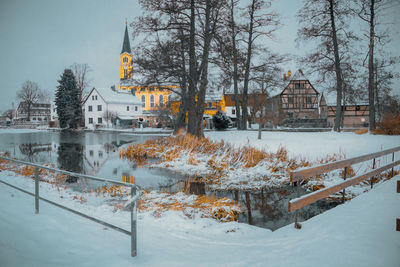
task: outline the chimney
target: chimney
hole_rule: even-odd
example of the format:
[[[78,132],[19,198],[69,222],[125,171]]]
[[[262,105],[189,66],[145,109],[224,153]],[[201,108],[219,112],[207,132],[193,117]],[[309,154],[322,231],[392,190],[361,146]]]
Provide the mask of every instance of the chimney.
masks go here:
[[[291,76],[291,70],[288,70],[288,78],[292,77]]]

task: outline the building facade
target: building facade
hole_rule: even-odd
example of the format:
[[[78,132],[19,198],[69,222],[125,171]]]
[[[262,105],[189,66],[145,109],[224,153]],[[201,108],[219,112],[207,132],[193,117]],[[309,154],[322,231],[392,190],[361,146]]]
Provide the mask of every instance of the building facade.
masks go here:
[[[85,99],[84,103],[85,127],[93,129],[97,127],[109,127],[114,126],[119,127],[132,125],[133,121],[142,119],[142,104],[136,96],[129,92],[119,92],[110,88],[93,88]]]
[[[29,111],[28,106],[26,102],[20,102],[20,103],[16,111],[16,118],[14,118],[18,121],[29,121],[35,123],[46,123],[51,120],[51,104],[47,103],[32,103]]]

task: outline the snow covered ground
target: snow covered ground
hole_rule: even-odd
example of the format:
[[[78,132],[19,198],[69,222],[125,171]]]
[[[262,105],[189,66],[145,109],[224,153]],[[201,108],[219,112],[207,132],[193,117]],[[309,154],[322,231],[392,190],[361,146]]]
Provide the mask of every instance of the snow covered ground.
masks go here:
[[[293,224],[273,232],[269,230],[238,223],[219,223],[213,220],[198,218],[192,221],[176,212],[172,211],[158,219],[146,213],[139,216],[138,225],[138,256],[134,258],[130,257],[130,237],[40,201],[40,214],[34,214],[34,198],[4,185],[0,183],[0,201],[1,205],[0,222],[0,266],[364,266],[375,266],[398,267],[400,262],[400,232],[395,232],[395,219],[400,217],[400,194],[395,193],[395,184],[400,175],[390,180],[346,203],[304,222],[301,230],[294,229]],[[129,214],[114,214],[100,206],[96,212],[99,217],[112,217],[123,226],[128,227]],[[0,174],[0,179],[4,178],[5,174]]]
[[[400,136],[393,136],[365,134],[359,135],[352,132],[340,132],[342,133],[332,132],[262,132],[262,140],[257,140],[258,132],[254,131],[214,131],[210,132],[205,132],[205,136],[217,141],[222,140],[237,145],[244,145],[248,144],[258,148],[264,148],[271,152],[276,152],[281,145],[288,150],[290,156],[301,156],[311,160],[324,157],[328,154],[337,153],[344,153],[347,158],[375,152],[397,146],[400,146]]]
[[[301,230],[294,229],[292,224],[273,232],[269,230],[239,223],[222,223],[198,216],[190,220],[179,211],[169,211],[159,218],[154,217],[151,212],[138,213],[138,256],[134,258],[130,257],[130,237],[40,201],[40,214],[34,215],[34,198],[0,183],[0,266],[217,266],[400,266],[400,232],[395,232],[395,219],[400,217],[400,194],[395,193],[396,182],[400,175],[390,180],[375,186],[373,190],[363,194],[346,203],[304,222]],[[347,158],[400,145],[400,136],[357,135],[353,133],[305,133],[263,132],[262,140],[257,140],[257,132],[247,131],[228,131],[226,132],[207,132],[206,136],[214,140],[223,140],[238,145],[248,144],[274,152],[281,146],[285,147],[291,156],[300,156],[314,159],[323,157],[330,153],[344,152]],[[70,192],[62,190],[59,192],[47,184],[41,184],[40,191],[43,196],[107,221],[129,230],[129,213],[124,211],[114,211],[113,207],[105,204],[93,205],[97,200],[88,197],[87,203],[80,204],[79,199],[74,200]],[[0,179],[33,191],[33,181],[16,175],[7,171],[1,171]],[[17,133],[25,130],[14,130]]]

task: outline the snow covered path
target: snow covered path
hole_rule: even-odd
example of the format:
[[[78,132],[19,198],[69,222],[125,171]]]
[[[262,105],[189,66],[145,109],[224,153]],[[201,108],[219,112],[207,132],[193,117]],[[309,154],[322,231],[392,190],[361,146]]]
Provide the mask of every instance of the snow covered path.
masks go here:
[[[210,219],[189,220],[172,211],[158,219],[148,214],[140,215],[138,223],[138,257],[130,258],[130,238],[125,235],[70,213],[40,201],[40,214],[34,215],[34,198],[4,185],[0,183],[0,266],[193,266],[375,266],[398,267],[400,262],[400,232],[395,232],[395,219],[400,217],[400,194],[396,194],[396,182],[400,175],[391,180],[381,184],[369,192],[361,195],[349,202],[303,223],[303,228],[297,231],[291,224],[274,232],[264,229],[237,223],[218,223]]]

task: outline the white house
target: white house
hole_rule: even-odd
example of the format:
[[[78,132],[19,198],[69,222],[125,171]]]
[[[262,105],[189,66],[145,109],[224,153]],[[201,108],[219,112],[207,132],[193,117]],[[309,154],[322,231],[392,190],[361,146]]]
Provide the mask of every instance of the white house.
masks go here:
[[[129,122],[126,124],[132,124],[133,120],[141,118],[142,114],[142,104],[137,97],[130,92],[118,91],[118,92],[109,88],[93,88],[85,99],[84,104],[85,126],[92,129],[97,126],[106,127],[111,127],[116,120],[118,125],[121,122]]]

